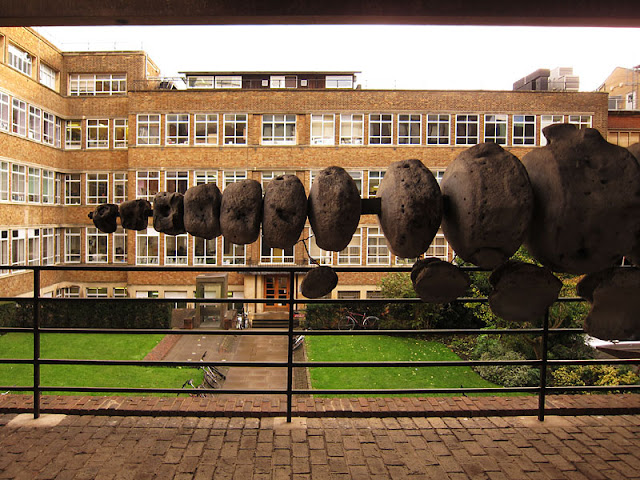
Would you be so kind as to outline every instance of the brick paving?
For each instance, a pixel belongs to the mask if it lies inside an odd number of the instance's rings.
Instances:
[[[290,425],[283,418],[207,417],[138,417],[79,415],[52,417],[45,416],[36,422],[11,413],[0,416],[0,479],[91,479],[95,480],[198,479],[235,479],[248,480],[271,479],[505,479],[531,480],[538,479],[618,479],[640,478],[640,415],[600,416],[550,417],[542,424],[532,417],[476,417],[295,418]]]

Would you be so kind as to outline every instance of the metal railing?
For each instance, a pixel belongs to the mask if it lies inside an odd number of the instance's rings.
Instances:
[[[330,395],[440,394],[453,394],[506,392],[538,394],[538,418],[541,422],[545,416],[545,401],[547,393],[578,392],[639,391],[640,385],[547,387],[547,371],[549,367],[576,365],[639,365],[640,359],[594,359],[552,360],[548,358],[549,335],[579,334],[584,332],[579,328],[550,328],[548,311],[540,328],[463,329],[410,329],[345,331],[341,330],[294,330],[294,313],[297,305],[314,304],[406,304],[421,303],[418,298],[336,299],[296,299],[296,274],[304,273],[314,267],[297,265],[293,266],[249,266],[243,267],[207,266],[203,267],[85,266],[20,266],[24,270],[33,270],[33,297],[0,297],[0,302],[31,302],[33,306],[33,324],[31,328],[1,327],[0,333],[24,332],[33,334],[33,355],[31,359],[1,358],[0,364],[28,364],[33,366],[33,386],[0,386],[0,390],[10,392],[33,391],[33,416],[39,418],[41,411],[41,394],[48,392],[66,392],[89,393],[102,392],[140,394],[148,393],[171,394],[189,393],[181,388],[70,387],[64,386],[47,386],[42,384],[41,365],[144,366],[163,366],[167,367],[194,366],[193,362],[183,361],[121,360],[91,360],[42,358],[40,344],[42,333],[111,334],[149,334],[202,335],[202,330],[151,329],[55,328],[41,326],[41,306],[48,303],[67,302],[94,302],[105,298],[45,298],[40,295],[41,271],[128,272],[220,272],[289,274],[289,296],[285,299],[277,299],[277,303],[286,303],[288,312],[288,327],[286,331],[256,330],[206,330],[206,335],[280,335],[288,338],[287,362],[227,361],[204,361],[197,366],[255,367],[287,368],[286,389],[199,389],[198,393],[245,395],[250,394],[286,395],[286,420],[291,421],[293,395],[326,394]],[[308,335],[393,335],[397,336],[490,335],[542,335],[542,358],[534,360],[399,361],[319,362],[293,360],[294,336],[301,333]],[[425,367],[502,366],[507,365],[537,367],[541,373],[538,386],[464,388],[326,389],[293,389],[293,369],[300,367]],[[259,304],[273,303],[275,299],[259,298],[191,298],[183,301],[193,304],[230,303]],[[334,267],[337,272],[409,272],[411,267],[339,267]],[[146,302],[175,303],[177,299],[143,298],[109,298],[108,302]],[[460,303],[487,302],[487,298],[467,297],[455,300]],[[583,302],[579,297],[558,298],[558,302]],[[468,271],[482,271],[474,267],[461,267]]]

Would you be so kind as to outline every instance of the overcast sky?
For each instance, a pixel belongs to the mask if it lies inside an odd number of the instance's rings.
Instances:
[[[280,70],[315,70],[360,71],[359,80],[364,88],[449,89],[474,89],[511,90],[515,81],[539,68],[572,67],[580,79],[580,90],[594,91],[617,66],[630,67],[640,64],[640,29],[434,26],[299,26],[183,26],[42,27],[36,29],[64,51],[88,50],[141,49],[146,50],[165,76],[175,76],[179,71]]]

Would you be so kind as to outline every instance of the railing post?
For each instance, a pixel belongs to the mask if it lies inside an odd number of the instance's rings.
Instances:
[[[33,339],[34,343],[33,364],[33,411],[34,419],[40,418],[40,331],[40,304],[39,300],[40,296],[40,270],[36,266],[33,271],[33,286],[34,290],[33,301]]]
[[[293,359],[293,338],[294,316],[295,283],[295,271],[291,271],[289,278],[289,297],[288,301],[289,305],[289,317],[288,340],[287,380],[287,422],[290,423],[292,418],[292,399],[293,377],[293,369],[292,365]]]
[[[542,349],[542,359],[540,370],[540,389],[539,396],[538,421],[544,421],[545,413],[546,385],[547,375],[548,353],[549,320],[549,308],[547,308],[545,313],[543,326]]]

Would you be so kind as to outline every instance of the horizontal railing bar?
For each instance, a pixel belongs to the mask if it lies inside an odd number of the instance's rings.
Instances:
[[[41,386],[40,390],[44,392],[69,392],[92,393],[104,392],[117,393],[154,393],[177,394],[199,394],[203,393],[220,394],[248,394],[271,395],[275,394],[282,395],[287,394],[285,389],[272,390],[260,389],[262,390],[238,389],[226,389],[174,388],[152,388],[130,387],[68,387],[46,386]]]
[[[404,389],[308,389],[296,389],[292,390],[292,394],[306,394],[321,395],[328,394],[333,395],[356,394],[388,394],[392,395],[394,394],[445,393],[483,393],[506,392],[540,392],[540,387],[510,387],[462,388],[435,388],[413,389],[408,388]]]
[[[19,391],[33,391],[33,386],[18,386],[12,385],[14,386],[0,386],[0,392]]]
[[[0,333],[33,333],[33,328],[13,327],[0,327]]]
[[[603,365],[630,364],[640,364],[640,356],[636,358],[596,359],[587,359],[565,360],[548,360],[548,365]]]
[[[4,358],[0,358],[0,364],[28,364],[32,365],[35,361],[32,359],[20,359]]]
[[[547,387],[547,392],[561,392],[584,391],[604,391],[627,390],[631,391],[636,390],[640,390],[640,385],[619,385],[617,386],[573,386],[551,387]]]
[[[106,366],[148,366],[171,367],[192,367],[196,369],[201,367],[212,366],[247,367],[287,367],[287,361],[279,362],[241,361],[188,361],[180,361],[124,360],[103,360],[81,359],[40,359],[40,364],[57,365],[83,365]]]

